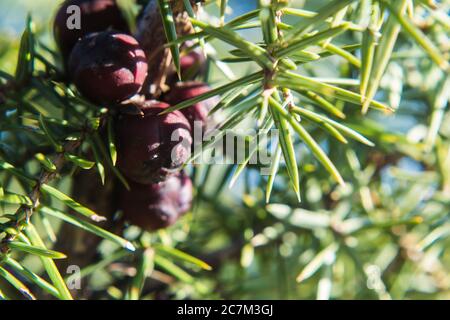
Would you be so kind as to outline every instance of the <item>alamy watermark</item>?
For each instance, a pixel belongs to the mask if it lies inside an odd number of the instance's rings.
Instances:
[[[81,268],[77,265],[69,265],[66,270],[66,273],[71,276],[69,276],[66,282],[66,284],[69,290],[81,290]]]
[[[67,7],[66,12],[69,16],[66,21],[66,27],[70,30],[80,30],[81,28],[81,8],[77,5],[71,5]]]

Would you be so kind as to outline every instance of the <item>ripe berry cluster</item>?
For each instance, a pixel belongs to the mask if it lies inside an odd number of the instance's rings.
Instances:
[[[159,114],[170,106],[208,91],[209,87],[203,83],[194,81],[170,83],[170,91],[164,94],[164,102],[156,100],[147,93],[144,86],[148,77],[149,64],[159,62],[147,60],[151,53],[144,52],[139,43],[130,33],[126,22],[115,0],[68,0],[63,3],[56,16],[54,24],[54,35],[61,52],[69,78],[84,97],[99,106],[117,109],[115,130],[118,155],[118,167],[129,180],[131,191],[121,190],[120,205],[126,219],[143,228],[152,230],[169,226],[190,209],[193,194],[191,179],[180,169],[188,159],[192,148],[194,123],[198,121],[204,129],[207,123],[208,103],[198,103],[188,108],[163,115]],[[181,73],[193,78],[204,70],[205,58],[193,49],[189,54],[181,57]],[[81,14],[81,29],[72,29],[67,22],[71,14],[70,6],[77,6]],[[123,112],[131,102],[140,109],[138,113]],[[140,96],[146,99],[132,99]]]

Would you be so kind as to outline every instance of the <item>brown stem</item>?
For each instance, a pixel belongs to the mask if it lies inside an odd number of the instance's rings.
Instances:
[[[39,202],[41,194],[41,186],[48,183],[55,178],[63,166],[65,162],[64,154],[67,152],[71,152],[77,148],[81,145],[82,139],[68,142],[64,147],[62,152],[58,153],[53,163],[56,168],[55,172],[50,172],[46,170],[42,170],[40,177],[31,191],[28,196],[32,202],[32,206],[26,205],[21,205],[17,210],[15,214],[18,217],[13,228],[19,231],[23,228],[24,222],[28,222],[35,210],[39,206]],[[16,235],[10,234],[2,240],[0,247],[0,252],[4,253],[9,252],[8,243],[13,240],[18,236]],[[25,214],[21,214],[22,211]]]

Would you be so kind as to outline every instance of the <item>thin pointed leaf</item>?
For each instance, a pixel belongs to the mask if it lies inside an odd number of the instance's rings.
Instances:
[[[39,117],[39,125],[41,129],[45,134],[45,135],[54,147],[57,152],[62,152],[63,150],[63,148],[61,144],[57,142],[53,135],[50,131],[45,122],[45,120],[42,114],[40,114]]]
[[[348,52],[353,52],[361,48],[361,44],[359,43],[355,44],[347,45],[345,45],[339,48]],[[320,57],[318,58],[325,58],[331,56],[335,54],[331,52],[328,50],[324,50],[316,54]]]
[[[286,35],[286,39],[291,39],[296,36],[300,35],[312,29],[317,23],[321,23],[323,21],[327,18],[335,14],[355,0],[335,0],[320,8],[319,11],[314,16],[309,19],[305,19],[294,25],[291,31]]]
[[[96,146],[105,160],[107,164],[112,171],[127,190],[131,190],[129,184],[126,179],[122,174],[117,168],[118,167],[114,166],[108,154],[108,152],[100,137],[98,133],[94,133],[93,137],[94,139],[94,144],[91,143],[92,146]],[[93,148],[93,150],[98,150],[95,148]],[[97,163],[101,163],[98,160]]]
[[[51,208],[47,207],[42,207],[38,210],[45,215],[49,215],[62,220],[77,227],[87,231],[112,242],[115,243],[124,248],[131,251],[135,251],[134,247],[129,241],[118,236],[104,229],[93,224],[83,220],[75,216],[72,216]]]
[[[344,133],[344,134],[353,139],[369,146],[374,146],[374,143],[369,140],[354,130],[340,123],[321,115],[306,109],[297,107],[292,107],[291,111],[299,114],[299,115],[320,123],[322,121],[327,123],[333,126]]]
[[[291,134],[288,127],[287,122],[284,118],[279,115],[279,110],[277,110],[271,105],[270,109],[276,126],[279,131],[279,143],[281,147],[283,155],[292,186],[297,196],[299,201],[301,201],[300,194],[299,176],[297,160],[296,161],[295,151]],[[276,101],[272,98],[269,98],[269,102]]]
[[[281,11],[282,12],[285,14],[292,15],[304,18],[312,18],[316,16],[317,14],[318,13],[313,11],[301,9],[286,7],[284,8],[282,8]]]
[[[229,186],[231,188],[232,188],[239,177],[240,175],[246,167],[251,158],[253,157],[255,152],[258,150],[260,145],[265,139],[264,139],[268,130],[272,127],[274,123],[272,119],[268,118],[265,123],[261,128],[260,132],[249,141],[250,142],[256,140],[256,143],[253,143],[253,146],[241,163],[237,166],[235,171],[230,181]]]
[[[44,229],[47,234],[49,240],[54,243],[57,241],[57,237],[53,227],[48,218],[40,213],[41,212],[38,212],[38,216]]]
[[[293,120],[288,120],[303,141],[307,144],[309,148],[330,174],[331,174],[335,181],[341,185],[346,185],[342,177],[332,161],[328,157],[319,145],[304,128],[291,117],[289,117]]]
[[[207,33],[229,44],[238,48],[244,52],[249,56],[256,62],[262,66],[270,69],[273,67],[273,63],[265,50],[259,46],[244,39],[238,34],[232,30],[226,27],[219,28],[213,27],[205,23],[195,19],[191,18],[191,22],[196,26],[200,27]]]
[[[8,245],[11,249],[13,249],[25,252],[42,257],[45,257],[53,259],[64,259],[68,257],[65,254],[51,250],[47,249],[44,249],[30,245],[29,245],[25,243],[14,241],[12,241],[8,243]]]
[[[434,99],[432,107],[433,109],[427,136],[425,140],[425,144],[430,151],[435,143],[444,118],[445,112],[446,107],[450,98],[450,75],[448,74],[441,82],[438,86]]]
[[[176,26],[175,23],[172,10],[170,0],[158,0],[159,7],[166,37],[168,42],[173,42],[177,40]],[[178,44],[174,43],[170,47],[174,64],[178,75],[181,80],[180,61],[180,55],[179,48]]]
[[[334,78],[326,77],[311,77],[310,79],[327,84],[337,85],[344,86],[359,86],[360,84],[359,79],[349,78],[342,78],[338,77]]]
[[[366,94],[362,108],[363,114],[367,112],[370,104],[376,93],[383,75],[390,60],[401,26],[396,20],[395,16],[392,13],[388,18],[382,31],[381,39],[375,53],[375,58],[370,76],[370,81],[366,91]],[[404,14],[406,6],[406,0],[399,0],[395,2],[396,9],[400,15]]]
[[[99,215],[90,209],[82,205],[71,198],[67,195],[53,187],[47,184],[43,184],[41,187],[42,191],[43,191],[64,203],[66,205],[82,215],[94,221],[99,222],[107,219],[104,217]]]
[[[87,160],[71,154],[65,153],[64,156],[67,160],[73,163],[79,167],[85,170],[90,170],[95,164],[95,162],[89,161]]]
[[[301,50],[293,53],[289,56],[297,62],[299,61],[302,62],[306,62],[319,60],[322,57],[319,54],[305,50]]]
[[[238,30],[244,28],[245,28],[253,23],[246,24],[246,21],[250,20],[257,17],[259,13],[259,9],[255,9],[257,10],[250,11],[239,16],[225,24],[225,28],[226,27]],[[201,31],[193,34],[189,34],[178,37],[176,41],[174,42],[179,44],[185,42],[189,40],[194,40],[200,38],[204,40],[209,40],[213,37],[204,32],[205,31]],[[165,45],[172,45],[173,43],[169,43]]]
[[[44,168],[50,172],[54,172],[58,169],[56,167],[50,159],[43,154],[42,153],[38,153],[36,154],[35,155],[35,159],[39,161],[44,167]]]
[[[258,17],[260,9],[257,9],[250,11],[239,16],[229,21],[226,25],[226,26],[231,27],[242,25],[243,23],[247,21]]]
[[[212,270],[212,267],[203,261],[184,252],[175,248],[170,247],[160,244],[154,244],[153,247],[160,253],[164,253],[188,263],[195,265],[205,270]]]
[[[222,25],[223,25],[225,21],[225,17],[228,1],[229,0],[220,0],[220,20]]]
[[[193,153],[190,158],[187,162],[188,163],[194,162],[195,159],[202,154],[202,152],[208,149],[216,144],[226,134],[226,130],[234,127],[240,123],[244,118],[252,113],[256,104],[249,101],[250,103],[246,104],[245,109],[244,108],[240,110],[233,115],[229,117],[229,118],[219,129],[219,133],[213,136],[216,139],[212,139],[212,138],[202,142],[201,148],[195,147]]]
[[[297,282],[302,282],[307,279],[314,275],[327,261],[330,257],[334,256],[338,248],[337,244],[333,243],[323,250],[316,255],[305,267],[302,271],[297,277]]]
[[[20,43],[19,56],[16,69],[15,78],[18,84],[22,85],[29,81],[33,75],[34,69],[35,49],[34,24],[32,19],[30,15],[28,15],[25,30],[22,35]]]
[[[346,138],[335,128],[331,125],[325,122],[319,122],[319,123],[325,131],[326,131],[340,142],[344,144],[347,144],[348,142]]]
[[[21,241],[26,244],[31,245],[31,243],[29,239],[21,232],[20,231],[17,235],[17,238]]]
[[[297,62],[292,60],[293,59],[288,58],[284,58],[280,60],[279,63],[280,68],[291,70],[296,70],[298,66],[297,67]]]
[[[345,185],[344,181],[339,172],[333,163],[328,157],[322,149],[306,130],[294,119],[294,117],[285,110],[282,107],[278,102],[271,98],[270,101],[272,107],[278,111],[280,115],[288,122],[317,158],[332,176],[340,185]]]
[[[155,264],[170,274],[174,276],[181,281],[187,283],[192,283],[196,280],[195,279],[185,271],[176,265],[171,261],[159,255],[155,255],[154,260]]]
[[[52,285],[16,261],[9,257],[5,261],[8,266],[15,270],[15,272],[19,273],[30,281],[35,284],[48,293],[59,299],[60,297],[58,290]]]
[[[196,18],[196,15],[193,8],[192,7],[190,0],[184,0],[184,2],[185,8],[191,18]],[[205,58],[207,57],[206,53],[205,44],[205,39],[202,37],[198,39],[199,43],[200,46],[205,57]],[[198,27],[194,27],[195,32],[201,32],[201,31]]]
[[[222,131],[233,128],[235,126],[245,118],[250,115],[254,108],[259,105],[261,101],[260,97],[256,96],[251,98],[244,100],[233,107],[233,112],[229,114],[228,119],[220,126],[219,130]]]
[[[43,257],[41,256],[40,258],[48,275],[56,289],[58,290],[61,297],[61,299],[67,300],[71,300],[73,299],[60,273],[53,260],[49,258]],[[28,224],[28,225],[25,231],[32,245],[39,247],[43,249],[47,249],[46,248],[42,240],[36,230],[32,224]]]
[[[279,58],[285,57],[297,51],[304,49],[309,46],[316,45],[323,40],[332,37],[336,36],[348,29],[349,25],[348,23],[344,23],[336,27],[331,28],[313,35],[307,36],[299,40],[288,43],[285,48],[280,49],[275,52],[275,56]]]
[[[231,106],[239,102],[243,97],[241,96],[247,96],[246,92],[247,93],[252,91],[250,89],[249,91],[249,86],[243,86],[245,87],[235,89],[228,93],[224,95],[224,96],[220,102],[209,111],[208,115],[211,115],[221,109],[225,109],[229,106],[231,105]]]
[[[334,45],[331,43],[326,43],[328,44],[323,44],[321,45],[324,49],[342,57],[350,63],[357,67],[357,68],[361,68],[361,60],[349,52],[342,48]]]
[[[290,57],[296,61],[307,62],[318,60],[322,57],[318,54],[307,50],[300,50],[294,52],[290,54]],[[241,58],[243,62],[247,61],[251,61],[251,58],[246,55],[245,53],[238,49],[234,49],[229,51],[230,54],[236,57]],[[280,61],[281,64],[284,60],[286,62],[287,58]],[[234,61],[239,63],[239,60]],[[226,59],[222,59],[223,62]]]
[[[273,184],[275,180],[277,172],[278,172],[280,162],[282,154],[282,150],[281,149],[280,144],[277,144],[276,150],[273,161],[271,165],[270,172],[267,184],[266,191],[266,203],[269,203],[273,187]]]
[[[32,200],[27,196],[13,193],[3,193],[0,197],[0,203],[13,204],[17,204],[21,205],[32,206],[33,204]]]
[[[153,272],[154,264],[154,253],[153,249],[145,249],[142,253],[139,258],[138,265],[136,269],[136,274],[133,279],[129,290],[128,297],[131,300],[139,300],[146,280],[151,274]]]
[[[380,36],[378,28],[379,8],[377,3],[372,3],[372,8],[369,26],[363,33],[362,37],[361,58],[362,63],[360,80],[360,92],[361,96],[366,96],[367,92],[367,89],[373,65],[375,53],[375,48],[377,44],[379,36]]]
[[[334,105],[324,98],[317,94],[311,91],[305,90],[307,91],[299,91],[300,94],[305,96],[315,102],[317,106],[318,106],[336,116],[343,119],[346,117],[345,114]]]
[[[103,186],[105,183],[105,181],[106,177],[104,165],[102,163],[100,155],[98,149],[96,145],[93,141],[90,141],[90,145],[93,152],[96,168],[97,166],[97,171],[100,177]]]
[[[161,114],[166,114],[178,110],[186,108],[195,104],[201,101],[211,98],[215,96],[220,96],[233,89],[259,81],[262,81],[263,77],[263,72],[257,72],[239,79],[217,88],[211,90],[194,98],[184,101],[174,106],[168,108],[164,110]]]
[[[391,107],[374,100],[367,100],[369,98],[362,98],[359,94],[333,85],[318,81],[312,78],[293,73],[288,71],[278,74],[275,78],[275,83],[283,87],[291,88],[295,91],[303,91],[306,89],[329,96],[333,97],[336,99],[347,101],[356,104],[360,104],[361,99],[365,99],[365,101],[369,101],[369,104],[374,108],[389,112],[393,111]]]
[[[268,95],[263,93],[263,97],[260,110],[260,114],[258,118],[257,125],[260,126],[263,124],[265,119],[267,115],[268,109]]]
[[[275,14],[272,9],[270,0],[260,0],[259,2],[261,9],[260,8],[259,18],[261,22],[261,28],[263,32],[263,37],[266,44],[268,45],[272,44],[276,42],[278,38],[278,30],[276,25]]]
[[[361,54],[362,58],[362,63],[360,81],[360,93],[363,98],[366,95],[372,69],[374,57],[376,41],[375,40],[375,34],[371,29],[367,29],[363,34]]]
[[[23,296],[29,300],[36,300],[35,296],[34,296],[28,288],[18,279],[10,273],[7,270],[0,266],[0,277],[4,278],[9,283],[20,292]]]
[[[107,127],[108,133],[108,146],[111,159],[112,163],[115,167],[117,159],[117,150],[115,142],[114,125],[113,118],[109,118],[108,121],[108,129]]]

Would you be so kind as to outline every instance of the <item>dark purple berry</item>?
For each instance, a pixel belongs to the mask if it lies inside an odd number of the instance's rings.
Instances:
[[[103,32],[101,33],[91,34],[78,41],[71,54],[69,62],[69,72],[74,83],[80,92],[87,98],[93,102],[99,104],[114,104],[125,100],[135,95],[140,91],[147,75],[147,64],[145,55],[138,43],[134,38],[128,35],[115,32]]]
[[[123,190],[120,195],[120,205],[126,220],[146,230],[154,230],[167,227],[173,224],[184,214],[191,208],[193,193],[191,180],[183,171],[175,175],[170,177],[165,181],[153,184],[147,185],[138,184],[134,183],[130,184],[130,191]]]
[[[165,99],[169,104],[174,105],[193,98],[210,91],[212,89],[206,84],[201,82],[191,81],[189,82],[179,82],[172,86],[170,91],[165,98]],[[208,121],[208,112],[214,107],[217,102],[217,99],[213,97],[195,104],[189,107],[180,110],[189,121],[193,130],[195,129],[194,123],[196,122],[201,125],[204,134]]]
[[[121,115],[117,120],[116,129],[116,134],[118,153],[118,166],[124,174],[130,179],[138,183],[145,184],[155,183],[161,181],[167,177],[178,172],[183,164],[189,159],[192,142],[192,138],[190,133],[191,129],[189,122],[181,112],[177,111],[162,115],[158,115],[170,105],[161,102],[155,101],[147,101],[140,106],[144,116],[139,115],[125,114]]]

